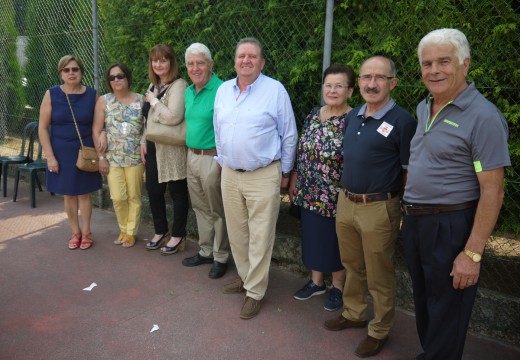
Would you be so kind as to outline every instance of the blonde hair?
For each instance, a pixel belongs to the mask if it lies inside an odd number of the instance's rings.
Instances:
[[[65,55],[59,60],[58,65],[58,73],[62,73],[61,72],[66,66],[66,65],[72,61],[75,61],[78,65],[80,69],[82,75],[85,73],[83,64],[79,57],[72,55]]]

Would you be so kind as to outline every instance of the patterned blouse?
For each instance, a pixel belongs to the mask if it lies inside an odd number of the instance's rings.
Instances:
[[[140,143],[144,125],[142,114],[142,107],[144,100],[143,95],[137,94],[136,98],[131,104],[127,105],[122,103],[115,97],[113,93],[109,93],[104,96],[106,100],[105,117],[105,129],[107,133],[108,145],[107,156],[110,166],[117,167],[124,167],[137,166],[142,164],[140,153]]]
[[[342,142],[345,129],[347,114],[332,117],[322,122],[320,118],[320,107],[315,107],[304,121],[302,132],[297,149],[296,166],[297,176],[294,203],[325,217],[335,217],[336,211],[337,195],[341,188],[341,177],[343,165]]]

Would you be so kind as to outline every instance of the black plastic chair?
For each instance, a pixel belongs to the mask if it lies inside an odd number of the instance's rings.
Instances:
[[[3,197],[7,197],[7,178],[9,165],[16,164],[23,164],[33,162],[33,155],[35,134],[37,131],[38,125],[38,121],[32,121],[26,125],[23,131],[22,138],[22,142],[19,155],[5,156],[0,156],[0,161],[2,166],[2,170],[0,176],[4,178],[2,180],[3,192]],[[26,143],[28,143],[27,146],[27,152],[26,149]]]
[[[40,192],[42,192],[42,187],[38,175],[39,171],[45,173],[47,165],[45,160],[42,160],[42,149],[41,144],[38,140],[38,150],[37,159],[32,162],[23,164],[17,164],[15,180],[13,198],[13,202],[16,202],[20,177],[20,173],[24,172],[28,173],[29,177],[30,187],[30,200],[31,208],[35,208],[36,206],[35,188],[38,186]],[[51,195],[55,195],[52,192]]]

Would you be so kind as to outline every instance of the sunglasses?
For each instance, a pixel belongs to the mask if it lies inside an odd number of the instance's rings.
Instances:
[[[118,73],[120,74],[112,75],[108,76],[109,81],[115,81],[117,79],[121,80],[126,78],[126,74],[122,73]]]
[[[67,73],[71,72],[75,73],[78,72],[80,70],[79,67],[69,67],[71,68],[64,67],[66,68],[62,68],[62,72],[69,74]]]

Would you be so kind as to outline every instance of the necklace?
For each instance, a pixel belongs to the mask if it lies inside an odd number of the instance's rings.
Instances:
[[[330,111],[330,106],[326,105],[322,108],[321,117],[321,121],[325,121],[333,117],[338,117],[347,113],[350,112],[351,108],[347,103],[340,111]]]

